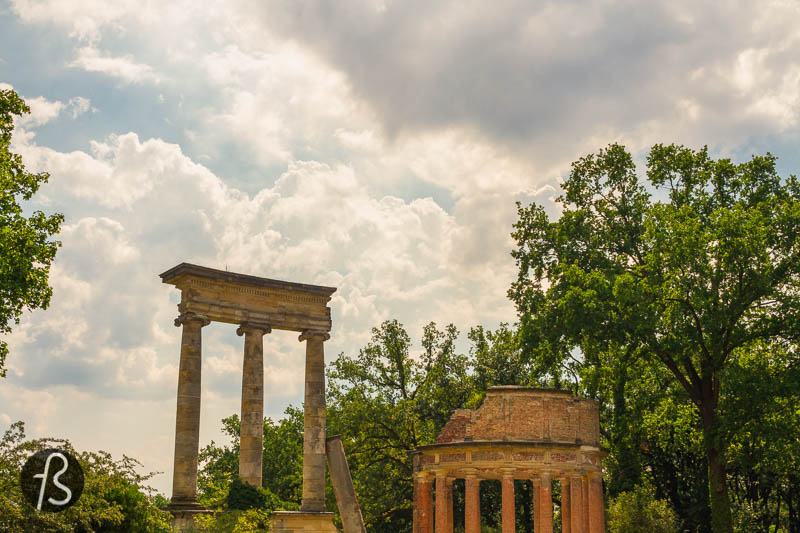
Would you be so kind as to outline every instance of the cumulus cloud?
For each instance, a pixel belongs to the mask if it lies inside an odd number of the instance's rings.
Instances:
[[[698,129],[710,143],[722,130],[740,137],[777,132],[793,125],[797,111],[795,78],[800,61],[796,54],[800,17],[797,4],[784,2],[719,4],[697,4],[693,2],[656,2],[641,6],[617,0],[597,3],[573,2],[436,2],[303,1],[288,3],[277,0],[261,5],[263,23],[272,30],[297,39],[347,76],[357,94],[370,103],[389,132],[470,125],[502,142],[520,144],[543,158],[555,148],[552,131],[578,142],[603,130],[619,133],[630,130],[694,141]],[[681,101],[692,102],[683,121],[674,114]]]
[[[333,300],[334,332],[328,344],[329,358],[340,351],[353,353],[369,339],[369,329],[385,319],[398,317],[417,333],[428,320],[457,323],[461,327],[513,318],[513,311],[504,296],[510,261],[505,252],[495,257],[491,251],[506,242],[507,230],[492,215],[487,219],[467,211],[451,214],[429,196],[406,200],[387,194],[375,195],[372,183],[378,178],[349,164],[294,160],[271,184],[250,195],[230,186],[205,167],[191,160],[177,145],[128,133],[93,142],[88,151],[62,152],[37,144],[33,135],[22,135],[15,146],[32,170],[48,169],[52,176],[35,199],[68,216],[59,238],[63,244],[52,273],[54,292],[51,308],[27,318],[13,335],[8,379],[29,391],[78,390],[112,402],[149,401],[166,402],[175,392],[179,331],[171,327],[177,301],[175,291],[160,284],[156,274],[183,260],[267,277],[338,286]],[[206,368],[204,378],[208,392],[235,413],[240,386],[241,342],[225,324],[205,329]],[[267,339],[267,386],[274,416],[288,404],[301,402],[303,377],[302,346],[294,335],[275,332]],[[488,167],[473,158],[459,170],[461,179],[474,179],[473,173]],[[217,424],[211,421],[204,438],[215,434]],[[484,199],[486,207],[498,199],[496,192]],[[395,164],[402,156],[398,153],[382,164]]]
[[[149,65],[138,62],[130,55],[115,57],[104,55],[98,49],[91,46],[79,48],[77,56],[68,66],[78,68],[88,71],[103,73],[129,83],[141,83],[147,81],[159,82],[159,78]]]

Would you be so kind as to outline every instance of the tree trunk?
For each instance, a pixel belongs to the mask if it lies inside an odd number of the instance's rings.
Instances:
[[[701,411],[703,426],[703,434],[708,463],[709,490],[711,514],[711,529],[713,533],[733,533],[730,499],[727,486],[727,473],[722,442],[718,435],[719,427],[715,409],[709,406],[705,406]]]

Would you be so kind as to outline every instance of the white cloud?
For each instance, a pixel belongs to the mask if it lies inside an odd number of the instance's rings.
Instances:
[[[72,118],[75,119],[79,116],[91,110],[94,112],[97,110],[91,107],[91,101],[87,98],[79,96],[70,99],[67,106],[70,112]]]
[[[30,23],[45,23],[66,26],[71,34],[82,40],[97,41],[100,37],[100,31],[104,26],[116,23],[124,17],[144,11],[141,3],[130,0],[73,0],[69,1],[53,0],[12,0],[12,10],[24,21]]]
[[[99,72],[129,83],[141,83],[149,81],[157,83],[161,80],[150,65],[134,61],[133,55],[128,55],[115,57],[103,55],[101,51],[92,46],[86,46],[79,49],[77,56],[68,66],[85,70],[89,72]]]
[[[61,112],[64,107],[64,103],[57,101],[50,101],[43,97],[38,97],[34,98],[28,98],[25,100],[31,111],[30,114],[23,115],[17,118],[16,123],[19,127],[36,127],[47,123],[56,118]]]

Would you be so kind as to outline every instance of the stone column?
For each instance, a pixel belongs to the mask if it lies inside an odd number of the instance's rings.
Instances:
[[[544,473],[541,478],[538,496],[539,502],[537,509],[539,516],[538,525],[540,533],[553,533],[553,512],[551,482],[551,477],[549,473]]]
[[[588,477],[584,476],[582,478],[582,485],[583,511],[582,515],[583,529],[584,533],[589,533],[589,488]]]
[[[270,326],[265,324],[243,323],[237,330],[237,335],[245,337],[244,346],[241,409],[239,473],[240,480],[258,488],[262,486],[263,429],[264,397],[263,344],[263,335],[271,332]]]
[[[560,480],[561,484],[561,511],[562,533],[571,533],[571,512],[570,487],[569,478],[563,478]]]
[[[436,533],[444,533],[447,531],[448,523],[448,514],[447,509],[449,484],[447,480],[445,472],[436,472],[436,491],[435,514],[435,529]]]
[[[515,502],[514,487],[513,468],[502,468],[501,470],[503,475],[501,483],[502,487],[502,533],[515,533]]]
[[[427,527],[427,531],[430,533],[434,533],[435,529],[434,527],[435,523],[434,507],[433,496],[433,478],[429,476],[427,479],[428,483],[427,487],[428,493],[425,503],[427,511],[427,517],[426,521]]]
[[[453,533],[454,523],[453,491],[453,486],[454,478],[450,477],[446,477],[446,504],[447,524],[446,533]]]
[[[326,414],[325,390],[324,355],[323,342],[330,338],[326,331],[306,330],[299,337],[299,341],[306,341],[304,417],[303,476],[303,494],[300,511],[305,512],[324,512],[325,508]]]
[[[432,503],[431,478],[425,473],[417,473],[414,478],[414,498],[413,521],[413,533],[434,533],[432,525],[432,515],[433,507]]]
[[[541,522],[541,512],[539,507],[541,500],[541,485],[538,479],[531,479],[532,485],[532,494],[533,498],[532,502],[534,529],[534,533],[539,533],[541,530],[540,520]]]
[[[605,521],[602,482],[602,475],[598,472],[594,472],[589,475],[588,481],[589,487],[589,533],[605,533]]]
[[[570,507],[571,529],[571,533],[585,533],[583,526],[583,496],[582,479],[579,475],[575,475],[570,478]]]
[[[199,445],[199,434],[201,395],[201,328],[210,323],[206,317],[190,312],[183,312],[175,321],[176,326],[183,326],[179,370],[177,397],[176,426],[172,503],[173,507],[197,507],[197,476]]]
[[[475,473],[468,473],[465,478],[465,533],[480,533],[481,522],[480,511],[480,480],[476,477]]]
[[[353,484],[349,467],[340,435],[326,439],[326,453],[329,471],[344,533],[362,533],[366,532],[360,508]],[[416,483],[415,485],[415,498],[416,496]]]

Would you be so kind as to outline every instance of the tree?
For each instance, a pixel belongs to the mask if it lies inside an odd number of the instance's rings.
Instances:
[[[372,329],[372,341],[353,358],[342,354],[330,365],[328,373],[328,434],[341,434],[366,527],[371,531],[392,533],[411,530],[412,508],[412,464],[409,452],[421,445],[433,443],[454,409],[463,407],[473,395],[471,378],[467,372],[469,366],[466,357],[455,352],[454,342],[459,332],[451,325],[440,331],[433,322],[424,327],[422,339],[423,350],[419,357],[411,357],[411,339],[401,324],[392,319]]]
[[[0,531],[12,533],[50,532],[77,533],[106,532],[110,533],[133,531],[148,533],[166,533],[171,531],[171,516],[157,507],[158,494],[145,483],[156,473],[141,475],[135,470],[141,466],[135,459],[125,456],[120,460],[115,460],[106,452],[76,452],[68,441],[61,439],[47,439],[25,440],[24,424],[16,421],[4,434],[0,440]],[[39,512],[24,499],[19,481],[22,466],[29,457],[38,451],[53,447],[65,449],[77,458],[83,470],[85,482],[83,491],[77,502],[62,512],[56,513]]]
[[[10,151],[14,115],[19,116],[30,112],[29,108],[13,90],[0,90],[0,334],[10,333],[12,324],[17,324],[24,309],[48,308],[52,291],[48,284],[49,270],[60,242],[48,240],[52,235],[58,232],[64,219],[62,214],[46,215],[40,211],[33,212],[29,217],[25,217],[18,199],[29,201],[42,184],[48,181],[49,173],[32,174],[26,170],[20,156]],[[7,344],[0,339],[0,378],[6,375],[5,361],[8,351]]]
[[[641,359],[663,365],[684,390],[694,405],[702,431],[702,442],[707,460],[712,530],[716,533],[733,531],[727,480],[727,439],[720,414],[720,400],[725,394],[725,371],[736,353],[762,341],[796,345],[800,327],[800,243],[800,186],[793,175],[783,181],[777,174],[773,155],[757,156],[743,164],[709,158],[707,147],[697,152],[680,146],[653,146],[647,160],[647,179],[658,200],[639,181],[631,155],[617,144],[574,162],[559,199],[564,212],[552,223],[541,205],[518,206],[518,218],[513,235],[518,247],[512,252],[520,272],[508,293],[517,306],[525,351],[558,366],[581,352],[585,364],[615,361],[624,368]]]

